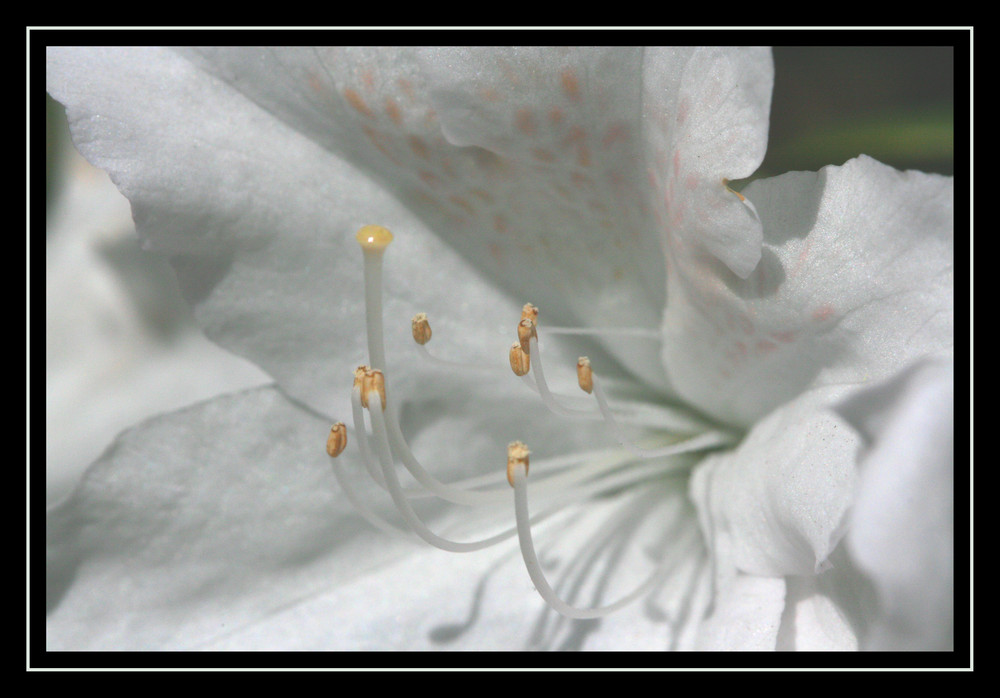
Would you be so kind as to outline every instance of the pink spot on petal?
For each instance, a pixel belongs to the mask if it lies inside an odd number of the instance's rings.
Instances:
[[[536,130],[535,118],[533,113],[530,109],[522,108],[516,112],[514,122],[517,129],[527,135],[533,135]]]
[[[835,314],[835,310],[830,304],[823,304],[814,310],[812,314],[813,320],[819,322],[825,321]]]
[[[776,344],[767,340],[758,340],[755,345],[756,352],[763,354],[767,354],[772,352],[778,348]]]
[[[561,73],[560,77],[562,88],[567,97],[572,101],[578,101],[580,98],[580,88],[579,81],[575,73],[572,69],[566,69]]]
[[[611,125],[606,131],[602,140],[602,145],[604,148],[608,148],[617,142],[626,140],[628,135],[628,128],[623,124],[619,122]]]
[[[357,91],[351,88],[345,88],[343,91],[343,95],[350,105],[357,111],[368,118],[374,118],[374,114]]]
[[[385,111],[392,122],[398,126],[402,125],[403,120],[401,111],[395,102],[392,98],[387,97],[384,104]]]

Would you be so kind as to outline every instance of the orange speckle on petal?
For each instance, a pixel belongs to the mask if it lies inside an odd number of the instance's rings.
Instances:
[[[368,118],[374,118],[374,114],[360,95],[360,94],[351,88],[346,88],[342,91],[344,96],[352,107],[360,113]]]
[[[408,99],[412,101],[414,97],[413,87],[409,80],[402,78],[397,79],[397,84],[403,92]]]
[[[423,159],[428,158],[428,148],[422,139],[414,134],[408,137],[407,141],[414,154]]]
[[[401,111],[395,101],[391,97],[387,97],[384,106],[386,114],[389,116],[390,120],[398,126],[402,125],[403,120]]]
[[[494,243],[488,243],[488,250],[490,255],[498,265],[504,263],[504,254],[503,249],[501,246]]]
[[[828,304],[823,304],[814,310],[812,314],[813,321],[821,322],[830,318],[835,312],[834,308]]]
[[[755,349],[762,354],[766,354],[772,352],[777,349],[777,345],[767,340],[758,340],[755,345]]]
[[[396,156],[391,151],[390,147],[391,139],[385,134],[367,125],[363,125],[363,130],[366,135],[374,146],[395,164],[400,165],[402,164]]]
[[[497,233],[503,234],[509,231],[509,227],[508,223],[505,217],[501,214],[494,215],[494,228]]]
[[[418,175],[423,182],[428,186],[435,187],[440,183],[440,179],[433,173],[426,170],[419,170]]]
[[[455,205],[463,209],[467,214],[474,215],[476,211],[475,207],[460,196],[456,195],[451,195],[448,200]]]
[[[561,72],[560,78],[563,91],[570,100],[577,101],[580,99],[580,86],[579,81],[575,73],[572,69],[567,69]]]
[[[529,109],[525,108],[521,108],[516,111],[514,120],[516,128],[526,135],[533,135],[536,130],[535,118],[533,112]]]
[[[307,81],[310,87],[314,92],[322,94],[325,90],[325,85],[315,73],[309,72],[307,75]]]
[[[531,151],[534,158],[542,162],[550,163],[555,160],[555,155],[549,150],[542,148],[532,148]]]
[[[480,188],[470,189],[470,193],[471,193],[478,198],[487,203],[492,203],[493,198],[488,192]]]
[[[626,126],[619,122],[608,127],[602,139],[602,145],[604,148],[608,148],[617,142],[626,140],[628,135],[628,130]]]

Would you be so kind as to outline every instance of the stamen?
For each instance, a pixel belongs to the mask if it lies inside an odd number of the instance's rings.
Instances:
[[[384,411],[386,407],[386,397],[384,373],[380,370],[376,369],[371,369],[365,372],[362,388],[362,403],[364,407],[369,407],[366,400],[367,396],[373,393],[377,395],[380,399],[382,410]]]
[[[431,531],[415,513],[408,499],[432,495],[461,505],[493,505],[510,496],[495,489],[472,489],[501,484],[474,477],[451,485],[435,479],[414,456],[401,430],[396,409],[387,409],[381,278],[383,254],[393,235],[382,226],[363,226],[356,236],[363,250],[369,366],[357,367],[352,394],[352,409],[357,439],[364,464],[375,483],[388,491],[390,498],[412,532],[403,532],[371,511],[349,486],[334,459],[334,473],[352,504],[372,524],[395,535],[415,535],[429,544],[453,552],[473,552],[517,536],[527,570],[539,593],[555,610],[570,618],[596,618],[617,610],[648,593],[661,580],[667,568],[665,561],[646,582],[615,603],[591,610],[574,607],[559,598],[545,579],[534,549],[530,525],[574,501],[586,500],[649,480],[684,472],[692,466],[690,457],[637,464],[621,450],[609,456],[595,452],[536,462],[536,468],[554,466],[560,469],[534,487],[552,495],[543,511],[531,517],[528,510],[527,483],[529,448],[517,440],[508,446],[507,481],[514,490],[516,527],[481,540],[463,543],[449,540]],[[511,345],[509,360],[514,373],[531,382],[549,409],[564,416],[604,419],[615,432],[623,446],[642,457],[667,456],[713,447],[729,441],[723,432],[709,432],[663,449],[643,449],[626,442],[595,378],[588,357],[581,357],[577,366],[578,381],[582,390],[593,394],[599,410],[578,410],[562,406],[550,391],[545,379],[538,342],[538,308],[525,303],[517,329],[518,341]],[[413,337],[420,351],[435,361],[452,366],[467,366],[430,357],[425,346],[433,336],[426,313],[419,313],[410,320]],[[550,328],[553,333],[630,335],[660,339],[658,331],[635,328],[608,328],[603,330]],[[347,443],[346,427],[341,422],[332,427],[326,450],[333,459],[343,453]],[[396,457],[424,490],[403,490],[396,469]],[[365,428],[363,409],[369,408],[371,438]],[[377,394],[381,409],[372,406],[373,394]]]
[[[347,443],[347,436],[346,427],[343,422],[337,422],[331,428],[326,444],[326,451],[331,458],[336,458],[345,450]]]
[[[579,357],[577,364],[577,368],[578,384],[583,391],[589,394],[593,391],[593,376],[590,361],[588,357]]]
[[[649,449],[638,446],[625,437],[623,430],[616,420],[597,379],[592,370],[589,359],[581,357],[580,362],[586,361],[585,370],[591,390],[587,390],[581,378],[581,388],[589,393],[593,393],[602,417],[614,433],[619,443],[640,458],[651,458],[676,455],[682,453],[722,446],[731,443],[732,439],[731,435],[721,431],[708,431],[686,440],[669,446],[653,449]],[[581,370],[581,365],[578,361],[578,376]]]
[[[756,220],[759,222],[760,218],[753,203],[739,192],[733,189],[729,185],[729,180],[723,177],[722,182],[723,186],[731,193],[737,196],[741,202],[750,210]]]
[[[419,345],[424,345],[430,341],[432,334],[427,315],[428,314],[422,312],[416,314],[412,319],[411,323],[412,329],[412,334],[415,342]]]
[[[599,419],[599,415],[590,410],[581,410],[565,407],[559,403],[548,387],[545,377],[539,349],[537,335],[530,337],[530,354],[534,356],[534,368],[532,372],[540,397],[548,408],[555,413],[563,416]]]
[[[515,441],[508,445],[507,477],[508,481],[513,488],[514,484],[514,468],[522,465],[526,474],[528,472],[530,451],[525,444],[519,441]]]
[[[606,327],[594,328],[562,327],[545,325],[545,332],[549,334],[575,335],[592,336],[632,336],[656,340],[660,340],[662,336],[659,330],[643,328],[627,327]]]
[[[380,469],[376,466],[374,457],[370,450],[364,423],[363,410],[366,405],[367,399],[363,391],[365,374],[369,369],[365,366],[360,366],[355,371],[355,378],[352,390],[352,415],[359,448],[365,467],[373,481],[385,490],[385,482]]]
[[[522,313],[521,320],[530,320],[533,325],[537,325],[539,310],[537,307],[530,303],[526,303],[522,308]]]
[[[523,318],[519,323],[517,330],[518,338],[522,351],[526,353],[530,353],[529,342],[532,336],[536,336],[536,323],[529,318]]]
[[[517,533],[515,528],[485,539],[466,543],[453,541],[443,538],[432,532],[417,516],[408,501],[393,468],[393,463],[383,411],[368,409],[376,442],[376,449],[384,478],[390,495],[397,508],[416,535],[430,544],[436,547],[453,552],[470,552],[486,548],[508,539]]]
[[[523,349],[520,342],[516,342],[511,345],[509,355],[509,359],[511,368],[515,375],[519,376],[523,376],[527,375],[530,369],[530,354]]]
[[[505,370],[501,364],[480,364],[454,361],[437,357],[430,353],[425,345],[431,340],[431,330],[426,313],[418,313],[413,318],[411,322],[413,337],[416,343],[416,348],[423,357],[433,363],[451,370],[466,370],[475,371],[498,372]]]
[[[651,576],[631,592],[616,602],[602,607],[587,609],[578,608],[568,604],[558,597],[546,578],[536,555],[530,528],[530,519],[527,495],[527,468],[525,464],[514,463],[513,482],[518,535],[523,560],[533,584],[540,595],[554,610],[570,618],[582,619],[603,617],[641,598],[663,581],[677,556],[671,556],[655,569]],[[691,527],[687,536],[693,536]]]
[[[408,540],[418,540],[411,532],[403,530],[391,524],[370,509],[359,496],[350,483],[350,478],[346,477],[337,458],[345,449],[347,442],[346,427],[343,422],[338,422],[332,426],[327,442],[327,453],[332,458],[331,463],[335,478],[349,501],[362,517],[375,527],[395,537],[401,537]],[[359,445],[362,451],[366,466],[369,466],[369,457],[363,431],[359,433]],[[358,408],[360,411],[360,401],[357,401]]]

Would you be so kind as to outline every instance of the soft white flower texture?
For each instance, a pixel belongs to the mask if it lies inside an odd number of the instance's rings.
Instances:
[[[351,370],[365,358],[360,260],[352,236],[361,225],[378,222],[397,233],[385,267],[388,369],[414,449],[432,459],[442,480],[490,470],[489,456],[517,437],[550,455],[611,445],[606,433],[568,427],[540,409],[513,379],[441,375],[409,354],[409,318],[419,310],[431,314],[437,351],[454,359],[503,362],[521,303],[533,301],[551,324],[660,328],[663,341],[591,341],[589,354],[638,420],[655,428],[663,405],[698,411],[747,434],[739,446],[698,464],[690,492],[713,564],[711,577],[666,588],[658,599],[572,637],[585,647],[855,648],[869,624],[824,581],[856,495],[860,438],[829,406],[859,386],[887,379],[924,357],[949,357],[952,343],[952,183],[947,177],[897,172],[864,156],[838,167],[755,182],[744,191],[751,208],[723,184],[753,173],[764,154],[773,70],[766,49],[505,48],[68,49],[48,53],[48,88],[66,107],[78,147],[128,195],[145,244],[179,254],[177,269],[209,337],[259,363],[301,408],[272,393],[252,393],[165,418],[128,437],[91,472],[71,508],[54,515],[49,531],[56,586],[48,636],[52,647],[257,647],[416,648],[439,636],[414,630],[447,621],[464,570],[494,564],[401,556],[394,543],[373,554],[364,530],[333,501],[322,459],[323,428],[312,438],[308,408],[329,419],[347,416]],[[536,603],[524,579],[485,605],[461,635],[465,647],[512,649]],[[383,589],[397,565],[425,570],[435,581],[363,598],[370,606],[345,608],[360,588]],[[888,591],[882,607],[920,625],[912,603]],[[568,538],[569,553],[583,560],[586,534]],[[255,478],[274,479],[254,509]],[[673,511],[679,490],[667,488],[663,499]],[[573,356],[556,343],[548,357]],[[633,561],[613,573],[628,580]],[[439,580],[445,564],[455,579]],[[585,506],[581,522],[597,520]]]

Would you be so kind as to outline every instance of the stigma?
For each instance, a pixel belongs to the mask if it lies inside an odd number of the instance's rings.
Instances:
[[[351,391],[353,427],[357,453],[371,482],[390,502],[398,515],[392,522],[362,498],[351,480],[339,464],[348,445],[346,424],[339,422],[332,427],[325,444],[338,482],[360,515],[382,531],[452,552],[469,553],[517,539],[526,570],[536,589],[548,605],[568,618],[597,618],[635,601],[648,591],[655,580],[662,580],[663,566],[652,565],[651,577],[611,604],[584,609],[565,602],[548,582],[536,555],[532,528],[564,509],[675,474],[691,466],[692,458],[731,443],[731,436],[703,425],[688,425],[658,435],[661,443],[652,445],[632,441],[627,426],[635,430],[610,402],[589,357],[579,357],[576,366],[577,381],[582,393],[575,397],[554,394],[546,379],[539,335],[590,334],[588,328],[545,328],[538,306],[526,302],[512,325],[512,338],[508,358],[511,371],[530,389],[524,399],[542,403],[557,420],[587,422],[587,428],[606,435],[608,448],[535,459],[532,492],[545,497],[547,506],[532,516],[528,503],[529,445],[519,440],[508,443],[505,474],[497,469],[496,478],[479,476],[444,482],[412,452],[394,406],[397,399],[388,394],[382,308],[382,266],[384,254],[394,235],[379,225],[365,225],[356,236],[363,253],[365,316],[368,361],[355,369]],[[459,507],[514,507],[506,529],[477,540],[452,540],[426,525],[411,504],[414,499],[434,497]],[[428,315],[420,311],[410,319],[413,341],[422,360],[436,362],[474,382],[479,370],[503,370],[503,365],[469,365],[438,359],[427,348],[432,335]],[[654,331],[627,327],[620,335],[641,338]],[[503,462],[502,454],[469,454],[470,460],[491,459]],[[397,471],[401,465],[416,484],[404,487]],[[615,334],[615,328],[603,328],[592,334]],[[678,533],[679,539],[691,533],[688,526]]]

